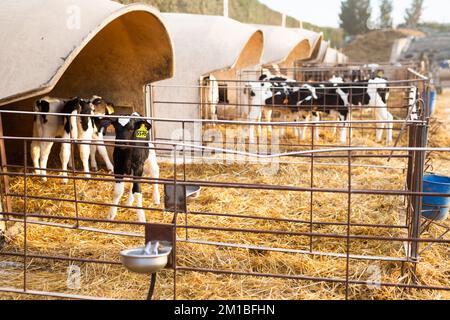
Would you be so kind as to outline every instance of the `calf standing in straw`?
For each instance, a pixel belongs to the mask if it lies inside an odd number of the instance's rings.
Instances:
[[[139,222],[146,222],[145,213],[143,207],[141,183],[139,180],[146,172],[155,180],[159,179],[159,168],[153,144],[150,143],[150,131],[152,126],[148,121],[140,119],[141,115],[135,112],[131,115],[123,118],[109,119],[102,120],[102,126],[114,125],[116,133],[116,141],[113,155],[114,161],[114,172],[116,181],[115,185],[113,205],[110,210],[109,219],[114,220],[117,214],[118,209],[118,205],[124,193],[124,180],[127,176],[132,178],[132,187],[130,191],[127,206],[132,206],[137,198],[137,213]],[[160,196],[157,182],[155,182],[153,188],[154,203],[160,205]]]
[[[35,107],[35,111],[43,114],[36,115],[33,124],[33,138],[53,139],[60,136],[64,139],[77,139],[88,141],[92,139],[93,131],[93,125],[89,116],[94,114],[94,107],[89,100],[74,98],[66,100],[48,97],[36,101]],[[46,174],[47,165],[50,153],[54,143],[53,141],[42,141],[38,140],[31,143],[31,155],[36,174],[44,175],[43,181],[47,181]],[[67,172],[68,164],[70,160],[71,152],[71,143],[62,143],[60,155],[62,166],[63,183],[68,183]],[[80,156],[86,177],[90,178],[89,169],[90,145],[81,143],[79,145]],[[67,114],[65,115],[48,115],[48,113],[59,114]],[[82,115],[82,117],[77,116]]]

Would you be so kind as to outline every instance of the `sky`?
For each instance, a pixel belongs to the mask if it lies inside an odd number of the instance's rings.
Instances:
[[[286,13],[291,16],[300,20],[313,23],[317,25],[324,26],[338,27],[339,23],[339,16],[341,0],[258,0],[275,10]],[[422,21],[432,22],[450,23],[450,1],[446,0],[425,0],[425,9]],[[405,10],[410,4],[412,0],[393,0],[394,8],[393,16],[396,25],[403,22]],[[372,0],[373,12],[373,16],[378,17],[379,13],[378,8],[381,0]]]

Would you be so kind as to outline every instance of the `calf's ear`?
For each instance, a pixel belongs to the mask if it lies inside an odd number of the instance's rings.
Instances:
[[[152,127],[151,123],[148,121],[138,121],[135,123],[134,130],[134,134],[135,138],[140,139],[148,139],[150,136],[150,131]]]
[[[115,106],[111,103],[107,103],[106,109],[109,115],[113,115],[115,112]]]
[[[135,124],[135,125],[134,129],[137,130],[141,128],[143,128],[143,125],[147,130],[151,130],[152,126],[151,122],[147,120],[147,121],[145,120],[141,120],[143,121],[137,121]]]

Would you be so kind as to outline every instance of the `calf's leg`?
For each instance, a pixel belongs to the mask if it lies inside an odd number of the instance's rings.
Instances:
[[[393,141],[393,126],[394,128],[393,119],[394,121],[393,115],[389,112],[387,112],[387,121],[388,119],[389,123],[387,123],[387,138],[386,140],[387,146],[391,145]]]
[[[300,132],[300,137],[301,141],[304,141],[306,138],[306,134],[308,127],[307,125],[303,125]],[[302,121],[309,122],[311,119],[311,117],[312,116],[308,115],[302,119],[304,120]]]
[[[122,180],[121,182],[117,182],[115,183],[114,194],[113,205],[110,209],[110,211],[108,219],[110,220],[114,220],[117,214],[118,209],[117,205],[118,205],[123,195],[124,191],[124,183]]]
[[[270,107],[270,109],[266,110],[266,122],[268,123],[272,122],[272,117],[273,111]],[[267,132],[271,134],[272,134],[272,127],[270,124],[267,128]]]
[[[130,188],[127,204],[127,206],[133,206],[135,201],[135,199],[133,191],[133,183]]]
[[[150,172],[145,172],[153,179],[158,180],[160,176],[160,171],[159,166],[157,162],[156,152],[154,149],[150,149],[149,151],[149,155],[145,168]],[[155,205],[159,205],[160,204],[160,200],[159,185],[157,181],[153,184],[153,198]],[[154,145],[150,144],[150,148],[154,148]]]
[[[337,127],[338,126],[334,125],[332,127],[332,136],[335,137],[336,137],[337,133]],[[339,121],[339,117],[336,117],[336,120]]]
[[[145,212],[143,208],[143,203],[141,183],[138,181],[134,181],[133,184],[131,193],[134,195],[133,199],[133,203],[135,198],[137,200],[137,204],[136,206],[138,207],[137,211],[138,221],[144,223],[146,222]],[[142,165],[137,167],[133,175],[139,178],[143,176],[144,171],[143,164]]]
[[[106,147],[103,145],[97,147],[98,151],[105,163],[109,172],[113,172],[114,171],[114,167],[109,157]]]
[[[109,172],[113,172],[114,171],[114,167],[109,157],[106,146],[104,144],[104,134],[100,131],[95,138],[99,143],[99,145],[94,146],[104,161]],[[95,152],[92,154],[93,149],[91,149],[91,158],[92,156],[95,160]]]
[[[90,146],[82,143],[79,146],[80,156],[83,166],[83,171],[85,172],[85,176],[86,178],[90,178],[91,176],[89,173],[90,170],[89,165],[90,150]]]
[[[307,126],[304,124],[300,125],[296,125],[296,127],[294,130],[296,138],[297,137],[299,137],[300,141],[304,141],[306,138]],[[294,119],[295,122],[301,122],[305,123],[310,121],[310,116],[306,114],[302,111],[300,111],[295,114]],[[289,119],[284,120],[287,122]]]
[[[379,143],[382,141],[383,132],[385,127],[384,123],[379,123],[377,124],[376,137],[376,142]]]
[[[89,161],[91,154],[91,147],[90,143],[92,143],[94,135],[91,127],[86,131],[84,131],[80,132],[80,137],[81,143],[79,144],[79,148],[80,156],[83,166],[83,170],[85,173],[85,177],[90,179],[91,175],[89,174],[90,170],[89,165]]]
[[[35,170],[35,174],[39,175],[42,172],[39,170],[40,166],[40,142],[36,141],[32,141],[31,146],[31,156]]]
[[[97,147],[96,145],[91,145],[90,148],[90,163],[91,169],[93,172],[97,172],[98,171],[98,167],[96,159]]]
[[[35,170],[35,174],[39,175],[42,172],[39,170],[40,166],[40,160],[41,146],[41,142],[39,141],[32,141],[31,143],[30,150],[31,156]],[[33,125],[33,138],[37,138],[42,136],[42,127],[39,131],[39,126],[43,125],[37,122],[36,121]]]
[[[383,121],[383,123],[379,123],[377,124],[376,137],[376,142],[380,143],[382,140],[384,128],[388,128],[387,136],[387,140],[389,140],[389,134],[391,134],[390,140],[393,140],[392,139],[392,131],[389,131],[389,123],[386,122],[388,121],[392,121],[389,119],[393,119],[392,115],[388,112],[387,107],[383,107],[381,106],[376,108],[376,119],[379,121]]]
[[[341,114],[340,117],[341,124],[340,125],[341,129],[340,130],[340,142],[341,144],[345,144],[347,141],[347,134],[348,128],[346,122],[347,118],[345,115]]]
[[[256,122],[261,116],[261,109],[260,107],[252,106],[251,109],[249,116],[250,123],[251,122]],[[249,139],[249,143],[252,144],[256,143],[255,138],[255,125],[250,125]]]
[[[137,211],[138,221],[142,223],[145,223],[146,221],[145,212],[143,208],[143,198],[140,183],[133,183],[133,186],[132,191],[134,195],[134,196],[137,200],[137,202],[136,206],[138,207]]]
[[[314,140],[317,142],[319,142],[320,138],[319,130],[319,126],[316,124],[313,125],[314,136]],[[312,121],[315,122],[319,122],[320,120],[320,116],[318,112],[313,112],[311,116]]]
[[[60,174],[64,177],[63,179],[63,183],[68,183],[68,177],[67,179],[68,174],[67,172],[68,168],[68,164],[70,160],[71,154],[71,144],[69,143],[62,143],[60,153],[60,159],[62,164],[62,168],[63,172]],[[69,139],[70,135],[66,132],[63,137],[63,139]]]
[[[46,175],[46,170],[49,156],[51,149],[53,145],[53,142],[41,142],[40,155],[40,163],[41,173],[42,175]],[[46,179],[48,178],[44,177],[41,179],[45,182],[48,180]]]

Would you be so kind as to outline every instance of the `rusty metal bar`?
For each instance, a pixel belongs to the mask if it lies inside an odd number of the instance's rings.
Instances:
[[[294,232],[271,230],[248,229],[228,228],[201,226],[191,225],[193,226],[178,226],[178,228],[186,228],[198,230],[223,231],[262,234],[285,235],[290,236],[321,237],[341,239],[346,239],[347,235],[317,233],[301,232]],[[371,236],[351,235],[349,239],[360,240],[366,240],[389,241],[397,242],[408,241],[415,241],[425,243],[440,243],[445,244],[450,243],[450,240],[428,239],[423,239],[407,237],[389,237]],[[82,221],[97,223],[111,223],[120,225],[124,224],[135,225],[146,225],[138,222],[115,221],[97,219],[79,218]],[[37,214],[32,215],[28,214],[28,218],[42,218],[58,220],[74,220],[73,217],[46,216]],[[28,221],[28,224],[44,224],[44,222]],[[95,232],[108,233],[108,230],[94,229]],[[15,213],[8,213],[8,215],[15,216],[23,216],[23,214]],[[116,231],[110,231],[114,234],[120,235],[124,232]],[[130,234],[126,233],[123,235],[134,236],[136,234]],[[84,229],[89,231],[89,228],[84,228],[80,227],[80,231]],[[66,226],[71,229],[77,229],[73,226]],[[61,226],[58,224],[51,224],[56,227]],[[355,227],[359,226],[351,224],[351,226]],[[20,220],[16,220],[15,221],[20,222]]]
[[[234,271],[221,270],[217,270],[205,268],[201,268],[179,267],[179,271],[186,271],[208,273],[221,274],[241,276],[249,276],[271,278],[285,279],[296,280],[311,281],[315,282],[338,283],[345,285],[346,281],[345,279],[329,278],[313,277],[297,275],[287,275],[275,274],[259,273],[253,272],[253,273]],[[450,287],[429,286],[421,285],[408,284],[398,283],[385,283],[381,282],[376,284],[382,287],[389,287],[409,289],[426,290],[446,291],[450,291]],[[349,285],[367,285],[367,282],[363,281],[352,280],[348,280]]]
[[[5,142],[3,138],[4,134],[3,129],[3,124],[2,115],[0,112],[0,159],[2,178],[2,182],[0,186],[1,197],[1,201],[4,201],[4,205],[2,202],[1,210],[12,211],[12,205],[10,197],[6,195],[9,191],[10,186],[9,183],[9,176],[5,175],[8,171],[7,166],[7,160],[6,153]],[[6,222],[5,223],[5,227],[7,227]]]
[[[187,240],[179,239],[178,242],[190,244],[223,247],[241,249],[253,250],[262,251],[283,253],[290,254],[301,254],[313,256],[331,257],[338,258],[347,259],[347,254],[332,253],[328,252],[304,250],[292,249],[269,247],[250,245],[244,245],[229,243],[216,242],[212,241],[196,240]],[[397,257],[369,256],[367,255],[354,255],[350,255],[350,259],[356,260],[375,261],[398,262],[405,262],[409,261],[405,258]]]
[[[25,293],[27,290],[27,270],[28,256],[27,225],[27,213],[28,209],[27,186],[27,146],[26,141],[23,142],[24,158],[24,175],[23,173],[24,181],[24,207],[23,211],[24,215],[23,216],[24,244],[23,267],[23,289]]]
[[[190,215],[211,216],[244,219],[259,220],[276,222],[287,223],[305,224],[310,225],[310,221],[306,221],[294,219],[273,218],[267,217],[242,215],[226,213],[213,213],[188,211]],[[128,222],[115,220],[113,221],[88,218],[75,218],[68,216],[57,216],[37,214],[27,214],[29,218],[35,218],[59,220],[71,220],[83,222],[104,223],[110,223],[123,224]],[[361,227],[379,229],[398,229],[400,230],[409,228],[408,226],[396,225],[386,225],[380,224],[380,225],[356,223],[351,223],[350,225],[356,228]],[[347,226],[346,222],[322,222],[314,221],[312,225],[323,226]],[[87,230],[90,228],[82,227],[76,227],[76,225],[60,225],[72,229]],[[22,217],[23,214],[15,212],[17,213],[4,213],[10,217]],[[28,224],[43,224],[46,222],[38,221],[33,221],[28,219]],[[11,221],[20,222],[24,221],[14,218],[10,218]],[[96,229],[96,231],[105,233],[109,230]]]
[[[4,287],[0,287],[0,292],[9,293],[14,293],[23,295],[36,296],[48,297],[68,299],[83,300],[91,300],[95,301],[96,300],[100,301],[105,300],[112,300],[111,298],[99,297],[79,295],[62,293],[50,292],[44,291],[30,290],[24,291],[19,289],[13,288]]]

